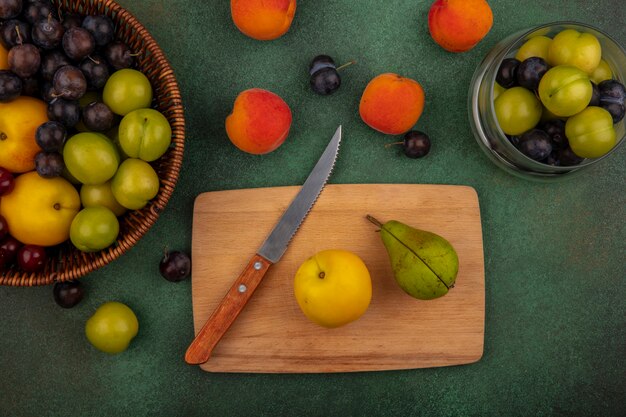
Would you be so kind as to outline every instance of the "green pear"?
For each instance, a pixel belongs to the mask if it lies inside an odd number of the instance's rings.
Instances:
[[[425,300],[438,298],[445,295],[454,285],[458,271],[459,264],[457,254],[452,245],[445,238],[433,233],[413,228],[400,222],[393,220],[383,224],[368,214],[367,219],[379,227],[382,240],[387,250],[394,273],[395,280],[406,293],[415,298]]]

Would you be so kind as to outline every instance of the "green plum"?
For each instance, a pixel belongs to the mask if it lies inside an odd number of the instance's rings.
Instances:
[[[616,144],[616,132],[614,128],[612,116],[608,111],[600,107],[590,106],[578,114],[569,118],[566,123],[565,128],[565,132],[572,150],[578,156],[584,158],[597,158],[602,156],[609,152]]]
[[[496,82],[495,84],[494,82],[493,92],[493,96],[494,100],[498,98],[500,94],[506,90],[506,89]]]
[[[158,194],[159,186],[159,180],[158,176],[152,167],[146,162],[142,160],[134,158],[130,158],[123,161],[118,170],[111,183],[112,192],[116,200],[123,206],[132,210],[142,209],[148,202]]]
[[[534,36],[528,40],[520,47],[515,56],[515,58],[521,62],[529,58],[534,57],[538,57],[548,61],[548,53],[549,49],[552,39],[546,36]]]
[[[111,179],[117,170],[120,161],[120,157],[114,144],[103,134],[86,132],[74,135],[67,141],[63,149],[63,158],[68,172],[75,178],[83,184],[91,184],[89,185],[101,184]]]
[[[592,97],[593,92],[593,88],[587,73],[576,67],[567,65],[561,65],[552,68],[543,76],[539,84],[538,92],[542,103],[550,112],[557,116],[564,117],[568,117],[578,113],[587,107]]]
[[[614,77],[611,69],[609,65],[606,61],[602,59],[600,63],[596,69],[591,73],[590,77],[591,81],[595,83],[595,84],[599,84],[603,81],[610,80]]]
[[[64,178],[74,185],[81,185],[81,182],[77,179],[68,171],[67,166],[64,166],[63,170],[60,176]]]
[[[139,71],[131,69],[122,69],[112,74],[105,85],[103,91],[103,102],[116,114],[123,116],[135,110],[150,107],[153,96],[153,91],[150,83],[147,77]]]
[[[536,126],[540,120],[542,113],[542,108],[541,103],[532,92],[522,87],[514,87],[500,93],[494,104],[495,111],[499,126],[505,134],[514,136],[520,135]]]
[[[127,305],[117,302],[108,302],[101,305],[91,317],[87,321],[85,327],[85,334],[90,343],[99,350],[106,353],[113,354],[121,353],[126,350],[132,340],[138,334],[139,324],[137,318],[133,311]]]
[[[122,120],[119,127],[119,143],[124,153],[133,158],[138,158],[150,162],[160,158],[167,150],[171,142],[172,131],[168,120],[159,111],[152,109],[140,109],[127,114]]]
[[[570,65],[578,68],[590,75],[598,66],[601,60],[602,52],[600,43],[594,35],[589,33],[582,33],[572,29],[566,29],[557,34],[553,39],[549,47],[548,56],[548,62],[551,66]]]
[[[91,207],[102,206],[108,208],[117,216],[121,216],[126,212],[126,208],[125,208],[119,204],[112,193],[110,180],[106,183],[94,185],[82,185],[80,192],[80,197],[83,207]]]
[[[84,252],[95,252],[106,248],[113,244],[117,238],[119,231],[119,221],[113,212],[108,208],[101,206],[83,208],[76,216],[71,223],[70,230],[70,240],[75,247]]]

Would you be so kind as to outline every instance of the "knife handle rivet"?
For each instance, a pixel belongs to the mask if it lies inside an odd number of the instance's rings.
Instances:
[[[254,269],[258,271],[259,269],[260,271],[262,267],[262,263],[258,261],[254,263]]]
[[[239,285],[238,289],[239,293],[243,293],[246,292],[247,288],[246,285],[242,284],[240,285]]]

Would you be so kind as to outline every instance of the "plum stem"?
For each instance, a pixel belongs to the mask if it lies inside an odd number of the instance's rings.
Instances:
[[[388,148],[392,146],[401,145],[405,143],[402,141],[399,142],[389,143],[384,145],[386,149],[387,148]]]
[[[23,44],[23,39],[20,31],[19,26],[16,26],[15,28],[17,35],[18,39],[18,44],[21,45]]]
[[[339,71],[357,63],[357,61],[353,60],[350,61],[336,68],[336,71]]]

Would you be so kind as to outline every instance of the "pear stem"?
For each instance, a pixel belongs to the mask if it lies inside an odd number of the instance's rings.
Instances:
[[[380,228],[384,227],[383,226],[383,224],[379,221],[370,215],[366,215],[367,220],[374,224]]]

